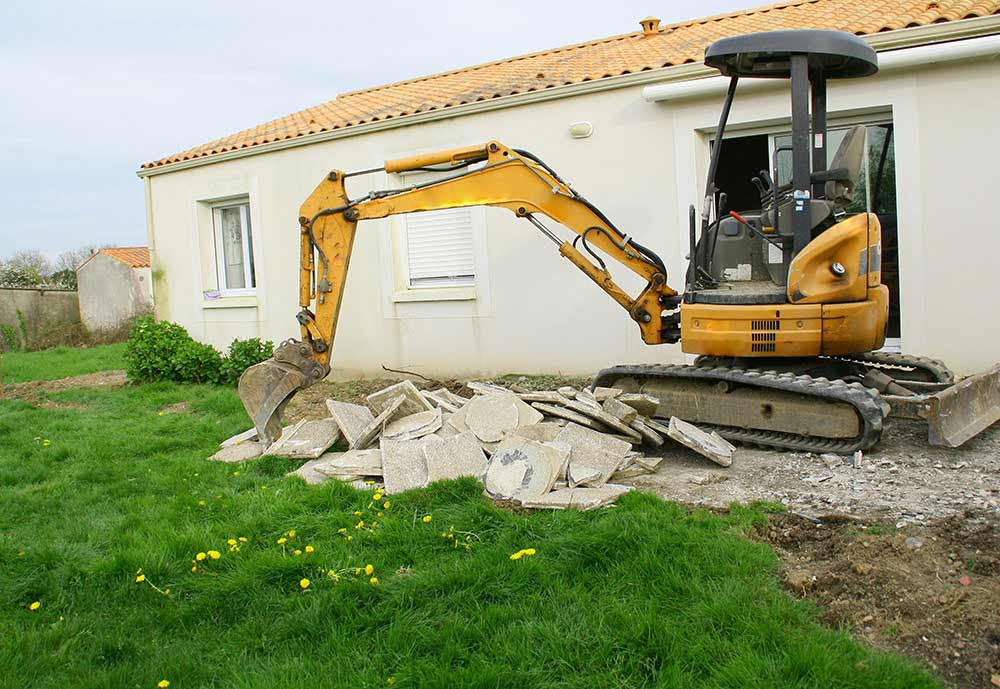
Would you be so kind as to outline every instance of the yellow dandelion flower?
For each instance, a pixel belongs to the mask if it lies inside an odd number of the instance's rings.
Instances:
[[[28,606],[29,610],[33,611],[37,611],[41,606],[41,605],[40,601],[34,601]]]
[[[41,436],[35,436],[34,439],[36,441],[40,441],[42,440]]]
[[[306,578],[302,578],[299,583],[301,589],[305,590],[306,589],[310,586],[310,580]]]
[[[390,509],[391,505],[391,501],[387,501],[383,503],[383,508],[387,510]]]
[[[342,535],[345,534],[346,534],[347,530],[346,528],[340,528],[337,533]]]
[[[311,553],[314,552],[314,547],[310,545],[307,545],[305,548],[305,552],[307,553]]]
[[[235,539],[231,538],[227,540],[227,544],[231,546],[233,546],[237,545],[237,540]]]
[[[293,551],[293,555],[295,556],[299,556],[302,554],[302,550],[298,549],[296,549]]]
[[[353,536],[348,535],[347,538],[348,542],[349,541],[353,540]]]
[[[191,568],[191,572],[194,573],[198,571],[198,570],[197,566],[192,566]]]
[[[394,677],[389,677],[385,682],[389,685],[394,685],[396,682],[396,678]]]
[[[163,591],[164,595],[165,595],[169,596],[171,592],[171,588],[167,588]]]
[[[231,474],[235,477],[235,476],[239,476],[240,471],[235,471]]]
[[[356,576],[360,576],[362,571],[362,568],[358,567],[356,568],[355,568],[354,572]]]
[[[164,412],[163,411],[159,411],[158,414],[158,416],[163,416],[164,414]]]
[[[242,543],[246,543],[247,542],[247,538],[245,537],[240,537],[239,536],[238,541]]]
[[[206,505],[206,501],[204,500],[199,500],[197,505],[202,507]]]
[[[533,548],[529,548],[524,550],[524,554],[527,555],[532,556],[536,554],[536,550]]]
[[[199,561],[203,561],[207,556],[205,552],[200,552],[196,554],[196,560]]]
[[[364,527],[365,522],[362,520],[360,520],[355,526],[354,528],[356,529],[360,529]]]
[[[383,512],[379,511],[380,512],[377,512],[376,516],[380,518],[383,516]]]
[[[158,689],[166,689],[170,684],[169,680],[164,679],[160,681],[159,681],[157,685]]]
[[[144,574],[138,574],[135,578],[135,583],[140,583],[144,582],[146,578]]]
[[[372,576],[369,580],[369,583],[373,586],[377,586],[379,581],[377,577]]]
[[[213,550],[209,550],[208,552],[207,550],[207,555],[212,559],[218,559],[222,556],[221,555],[218,551]]]
[[[296,536],[296,532],[295,530],[291,530],[287,532],[288,538],[293,538]]]
[[[523,556],[524,555],[523,551],[519,551],[510,555],[510,559],[513,560],[520,560]]]
[[[354,514],[352,515],[357,516],[361,516],[362,513],[360,511],[356,511],[352,513]]]
[[[378,492],[373,495],[372,499],[373,501],[377,501],[381,500],[383,496],[383,492]]]
[[[428,523],[432,521],[432,516],[428,514],[423,517],[422,520],[424,523]]]
[[[366,575],[370,576],[374,573],[374,568],[372,564],[367,564],[364,569]]]
[[[277,544],[283,544],[287,542],[287,539],[284,537],[282,537],[276,540]]]
[[[51,443],[51,441],[47,439],[46,439],[42,441],[43,446],[49,446]]]

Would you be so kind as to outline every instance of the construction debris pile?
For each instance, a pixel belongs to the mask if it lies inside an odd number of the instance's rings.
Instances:
[[[237,462],[264,455],[310,460],[292,473],[313,484],[333,478],[363,486],[366,481],[380,481],[389,495],[425,486],[434,481],[469,476],[481,480],[489,497],[529,508],[589,510],[608,504],[632,488],[614,482],[656,470],[663,457],[645,455],[640,447],[657,448],[672,438],[723,466],[730,466],[735,448],[721,437],[673,417],[667,425],[652,418],[660,401],[648,395],[609,388],[532,391],[473,382],[466,385],[475,394],[469,399],[445,389],[420,390],[408,379],[367,396],[367,406],[327,399],[329,418],[301,421],[285,428],[280,438],[268,448],[257,442],[254,429],[227,440],[211,460]],[[327,451],[342,437],[347,452]]]

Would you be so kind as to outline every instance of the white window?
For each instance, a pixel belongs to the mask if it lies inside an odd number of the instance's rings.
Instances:
[[[252,294],[256,288],[252,237],[250,221],[249,202],[236,203],[228,202],[213,207],[213,218],[216,261],[219,291],[225,295]]]
[[[476,262],[473,238],[473,212],[471,208],[448,209],[405,214],[404,222],[407,267],[410,289],[475,286]]]

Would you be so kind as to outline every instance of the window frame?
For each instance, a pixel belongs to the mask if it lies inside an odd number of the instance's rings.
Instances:
[[[213,231],[213,243],[215,258],[217,290],[222,297],[255,296],[257,291],[256,262],[253,253],[253,243],[250,198],[222,200],[211,204]],[[221,211],[239,207],[242,238],[242,243],[244,284],[250,287],[229,288],[226,281],[226,266],[222,232]]]
[[[468,276],[440,277],[428,278],[416,278],[416,280],[438,280],[442,282],[432,283],[416,284],[411,263],[410,246],[410,232],[409,219],[415,215],[425,215],[440,211],[425,211],[417,213],[407,213],[401,215],[402,233],[401,231],[403,256],[405,267],[405,278],[404,287],[408,290],[422,290],[439,289],[443,290],[458,289],[475,289],[477,282],[475,248],[475,216],[471,207],[462,207],[454,209],[442,209],[446,211],[455,210],[463,210],[468,216],[468,235],[472,256],[472,274]]]

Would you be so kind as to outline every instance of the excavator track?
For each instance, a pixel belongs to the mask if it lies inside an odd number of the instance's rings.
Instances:
[[[706,422],[703,418],[686,418],[702,427],[713,430],[728,439],[767,447],[815,452],[851,453],[873,447],[880,438],[889,408],[876,391],[866,388],[860,384],[796,374],[725,366],[679,365],[655,365],[619,365],[601,371],[594,379],[593,386],[609,387],[642,388],[645,383],[660,382],[676,383],[680,386],[698,385],[699,405],[710,406],[714,396],[720,405],[733,389],[749,389],[760,398],[761,408],[768,405],[769,397],[792,394],[798,398],[818,405],[829,404],[851,408],[856,418],[852,434],[845,438],[803,434],[793,427],[781,429],[765,428],[758,414],[749,414],[744,419],[734,418],[732,424]],[[671,415],[661,407],[659,415]]]
[[[953,383],[955,379],[954,374],[944,362],[933,358],[884,352],[869,352],[869,353],[830,357],[829,358],[850,363],[855,363],[880,370],[899,381],[909,381],[943,383]]]

